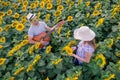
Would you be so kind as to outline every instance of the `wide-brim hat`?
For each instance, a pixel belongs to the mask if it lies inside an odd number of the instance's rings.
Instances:
[[[27,19],[31,21],[36,15],[36,14],[29,13],[26,17]]]
[[[94,31],[93,31],[87,26],[83,26],[78,29],[75,29],[74,32],[74,38],[80,40],[86,41],[90,41],[94,39],[96,35]]]

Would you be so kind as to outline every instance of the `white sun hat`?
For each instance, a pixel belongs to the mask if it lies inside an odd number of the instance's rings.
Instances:
[[[96,35],[94,32],[95,31],[93,31],[87,26],[83,26],[78,29],[75,29],[74,32],[74,38],[80,40],[86,41],[90,41],[94,39]]]
[[[29,13],[26,17],[28,20],[32,20],[36,15],[36,14]]]

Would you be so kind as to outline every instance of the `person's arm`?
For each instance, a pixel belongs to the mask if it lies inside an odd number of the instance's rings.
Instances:
[[[85,57],[86,56],[87,57],[83,58],[79,57],[78,55],[74,54],[70,55],[76,58],[81,61],[88,63],[89,63],[92,55],[91,53],[86,53]]]
[[[59,23],[57,24],[52,27],[52,28],[46,25],[48,24],[44,23],[45,27],[48,31],[50,31],[54,29],[57,30],[58,29],[57,25],[58,27],[58,24],[60,25],[60,23]],[[63,20],[61,24],[64,24],[65,20],[64,22]]]
[[[28,42],[31,44],[35,44],[37,42],[33,40],[33,37],[29,36],[28,37]]]
[[[46,31],[51,31],[53,28],[48,27],[50,26],[46,26],[44,27],[48,30]]]

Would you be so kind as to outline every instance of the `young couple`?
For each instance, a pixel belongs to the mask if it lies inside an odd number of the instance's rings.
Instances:
[[[96,36],[94,32],[95,31],[92,31],[89,27],[85,26],[80,27],[79,29],[75,29],[74,32],[74,38],[80,40],[79,44],[76,46],[72,47],[73,50],[76,50],[76,54],[69,55],[75,58],[74,63],[75,65],[79,65],[83,63],[84,62],[89,63],[92,56],[95,50],[95,36]],[[43,45],[45,46],[40,48],[44,48],[45,50],[45,47],[49,44],[50,38],[48,34],[45,32],[48,32],[46,31],[51,32],[58,29],[61,24],[64,24],[65,21],[62,21],[53,27],[51,28],[48,26],[47,25],[45,22],[40,21],[36,18],[36,14],[29,13],[27,16],[27,18],[29,21],[31,25],[28,31],[28,40],[30,44],[36,44],[34,43],[38,42]]]

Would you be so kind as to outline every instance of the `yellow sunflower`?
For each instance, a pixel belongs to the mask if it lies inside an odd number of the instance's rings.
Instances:
[[[26,35],[25,34],[24,39],[28,39],[28,35]]]
[[[18,21],[14,21],[13,20],[12,25],[13,28],[17,26],[19,23]]]
[[[116,65],[119,67],[117,67],[119,71],[120,69],[120,60],[119,60]]]
[[[56,65],[60,63],[63,59],[61,58],[59,59],[53,60],[52,63],[54,65]]]
[[[1,33],[3,29],[2,28],[1,26],[0,28],[0,33]]]
[[[97,65],[99,65],[102,69],[106,64],[106,59],[102,53],[97,55],[96,55],[95,59],[97,63]]]
[[[24,45],[28,44],[28,40],[23,40],[20,44],[21,46],[25,46]]]
[[[56,11],[54,12],[54,16],[60,16],[62,12],[59,10],[60,11]]]
[[[2,1],[1,3],[3,8],[5,6],[5,2]]]
[[[40,10],[37,14],[37,18],[39,19],[41,15],[41,14]]]
[[[21,31],[24,29],[24,25],[21,23],[16,26],[16,30]]]
[[[106,78],[103,80],[110,80],[115,78],[115,74],[111,74]]]
[[[6,4],[6,6],[9,6],[11,4],[10,1],[7,1]]]
[[[38,42],[35,44],[35,49],[38,49],[39,48],[41,44]]]
[[[23,14],[22,19],[26,19],[26,15],[24,15]]]
[[[101,25],[102,23],[103,25],[104,19],[105,18],[100,18],[97,23],[96,26],[97,27]]]
[[[36,0],[35,3],[37,7],[39,5],[39,1]]]
[[[33,62],[32,61],[32,65],[35,65],[41,58],[41,56],[40,55],[36,55],[36,56]]]
[[[68,16],[67,19],[67,21],[72,21],[73,19],[73,17],[72,16]]]
[[[70,1],[71,0],[66,0],[67,5]]]
[[[10,26],[11,25],[5,25],[4,31],[5,30],[7,32],[9,30]]]
[[[47,47],[46,50],[46,54],[48,54],[51,50],[52,46],[51,45]]]
[[[7,38],[3,37],[0,39],[0,42],[5,43],[6,39]]]
[[[18,8],[18,4],[12,4],[13,8],[16,9]]]
[[[10,80],[15,80],[15,77],[10,77]]]
[[[31,3],[33,4],[30,4],[30,8],[33,9],[37,7],[35,3]]]
[[[0,15],[1,17],[5,16],[5,13],[0,11]]]
[[[23,5],[22,7],[22,11],[26,11],[27,7],[26,9],[26,5]]]
[[[68,39],[71,33],[71,30],[68,30],[66,36]]]
[[[120,36],[117,36],[117,40],[120,40]]]
[[[49,77],[48,77],[44,80],[49,80]]]
[[[62,28],[62,26],[60,26],[57,31],[58,34],[60,35]]]
[[[29,54],[33,54],[34,48],[36,46],[32,45],[34,46],[31,46],[29,50]]]
[[[90,1],[87,1],[86,4],[86,6],[89,6],[90,5]]]
[[[9,17],[12,13],[12,10],[10,8],[7,12],[7,14]]]
[[[106,39],[105,42],[105,43],[108,48],[111,48],[114,43],[114,39],[112,38],[108,38],[110,39]]]
[[[21,23],[24,24],[25,24],[27,20],[26,19],[22,19]]]
[[[26,5],[28,5],[28,1],[24,1],[23,4],[24,5],[28,6]]]
[[[57,5],[60,5],[61,4],[61,0],[57,0]]]
[[[115,52],[115,53],[117,57],[120,57],[120,50],[118,51]]]
[[[58,5],[60,6],[57,6],[57,10],[59,10],[61,11],[65,8],[61,5]]]
[[[28,72],[32,70],[34,66],[35,65],[30,64],[27,69],[26,72]]]
[[[98,2],[94,7],[95,11],[96,10],[99,8],[101,8],[101,6],[102,6],[100,2]]]
[[[72,40],[74,41],[71,41],[66,45],[70,47],[76,44],[76,40]]]
[[[37,61],[41,59],[41,57],[38,53],[35,58],[36,61],[37,59]]]
[[[6,60],[6,58],[0,58],[0,66],[4,64]]]
[[[3,22],[2,16],[1,15],[0,18],[0,26]]]
[[[90,13],[87,13],[86,16],[87,18],[90,17]]]
[[[63,51],[67,51],[65,52],[69,55],[72,55],[73,53],[72,47],[71,49],[69,46],[65,46],[62,50]]]
[[[97,16],[101,13],[97,10],[96,10],[93,12],[93,16]]]
[[[14,67],[15,66],[16,67],[20,65],[19,63],[15,63]]]
[[[21,5],[23,2],[23,0],[18,0],[18,1]]]
[[[50,14],[46,14],[46,16],[45,20],[48,21],[51,15]]]
[[[47,9],[52,9],[53,6],[52,3],[48,3],[47,5]]]
[[[8,52],[8,56],[13,56],[14,55],[14,51],[12,50]]]
[[[16,45],[13,49],[13,51],[16,51],[20,49],[21,47],[21,45]]]
[[[79,5],[83,0],[79,0],[77,4]]]
[[[43,8],[45,7],[45,2],[43,1],[40,2],[40,7]]]
[[[19,13],[15,13],[13,17],[15,18],[19,18],[20,14]]]
[[[64,80],[72,80],[72,78],[68,77]]]
[[[24,70],[24,67],[20,67],[22,68],[16,70],[13,75],[17,75]]]
[[[2,44],[1,46],[0,44],[0,49],[3,48]]]

